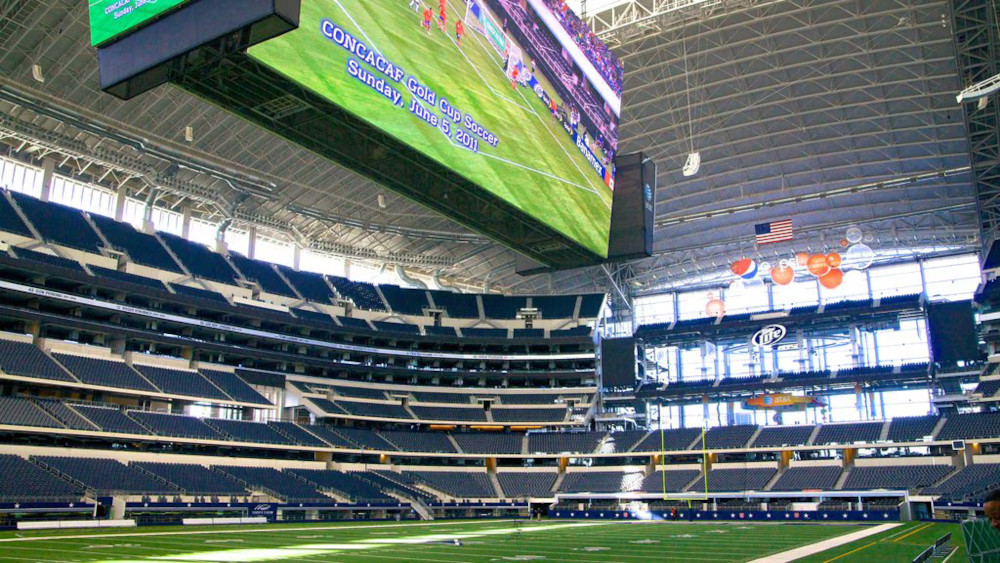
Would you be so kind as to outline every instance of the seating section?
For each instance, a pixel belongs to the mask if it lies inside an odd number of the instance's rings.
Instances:
[[[992,397],[1000,393],[1000,379],[989,380],[981,381],[973,392],[981,394],[984,397]]]
[[[814,441],[814,445],[837,444],[849,444],[859,442],[878,442],[883,424],[882,422],[862,422],[860,423],[834,424],[822,425]]]
[[[330,303],[333,292],[321,274],[308,272],[301,272],[281,265],[277,265],[278,269],[304,297],[308,300],[319,303],[326,304]]]
[[[101,245],[101,240],[80,211],[60,204],[46,203],[28,195],[12,192],[15,202],[29,220],[41,234],[46,241],[90,252],[96,253]]]
[[[488,476],[483,472],[443,472],[422,471],[418,472],[405,472],[420,482],[426,483],[430,487],[456,498],[464,499],[481,498],[496,498],[497,494],[492,485]]]
[[[930,486],[942,480],[955,469],[949,465],[904,465],[900,466],[865,466],[852,468],[842,488],[848,490],[887,489],[905,489],[914,490]]]
[[[989,413],[978,413],[954,415],[948,416],[936,439],[941,440],[974,439],[981,438],[995,438],[1000,437],[1000,412],[991,412]]]
[[[347,386],[331,385],[330,387],[334,390],[335,394],[346,397],[376,400],[386,400],[387,398],[385,392],[381,390],[372,388],[352,387]]]
[[[527,300],[523,297],[510,297],[499,295],[484,294],[480,296],[485,314],[485,317],[489,319],[506,319],[511,320],[515,319],[519,311],[527,306]]]
[[[140,411],[129,411],[129,416],[152,430],[158,435],[162,436],[216,440],[225,440],[226,438],[197,418],[179,415]]]
[[[131,225],[96,215],[92,215],[92,219],[108,241],[117,250],[125,252],[131,261],[138,264],[176,273],[181,273],[182,270],[154,236],[137,231]]]
[[[197,372],[174,369],[155,366],[149,366],[133,364],[134,369],[138,371],[148,380],[158,387],[165,393],[177,395],[228,401],[232,399]]]
[[[356,447],[371,449],[395,451],[397,448],[383,438],[376,431],[363,428],[343,427],[329,427],[334,432],[347,440]]]
[[[550,409],[523,409],[501,408],[493,408],[491,412],[494,421],[499,422],[531,422],[550,423],[563,422],[566,416],[567,412],[565,407]]]
[[[0,195],[0,231],[11,233],[25,237],[33,238],[34,236],[16,212],[5,195],[8,191],[4,190]]]
[[[519,434],[495,433],[453,433],[452,435],[464,453],[485,454],[521,454],[522,444],[523,435]]]
[[[81,382],[94,385],[123,389],[129,389],[156,393],[160,391],[152,385],[137,372],[129,366],[125,362],[57,353],[51,355],[78,378]]]
[[[990,490],[996,486],[996,478],[1000,473],[1000,464],[975,464],[967,466],[936,486],[926,488],[922,491],[923,495],[939,496],[953,501],[976,500],[981,501]]]
[[[577,296],[540,296],[532,297],[531,303],[532,307],[538,309],[542,319],[571,319],[575,310],[577,301]]]
[[[296,445],[293,441],[267,424],[258,422],[235,420],[211,419],[204,422],[209,426],[220,433],[230,437],[235,441],[285,445]]]
[[[0,396],[0,424],[22,426],[38,427],[61,428],[64,426],[58,420],[46,412],[30,400]]]
[[[0,502],[75,502],[83,496],[82,488],[57,477],[51,473],[15,455],[0,454]]]
[[[589,337],[591,334],[591,328],[587,326],[581,326],[572,328],[559,330],[550,330],[549,335],[550,338],[566,338]]]
[[[641,490],[645,492],[681,492],[697,477],[701,475],[700,470],[688,469],[681,470],[660,470],[650,473],[643,481]],[[691,486],[691,490],[704,490],[704,479],[698,479],[700,480]]]
[[[91,265],[90,270],[97,276],[108,280],[112,280],[118,282],[134,284],[143,286],[160,291],[166,292],[166,287],[160,280],[146,277],[121,271],[109,269]]]
[[[486,422],[486,416],[483,407],[479,406],[466,408],[453,407],[438,407],[414,405],[409,408],[420,420],[437,421],[478,422]]]
[[[58,457],[39,456],[32,459],[60,475],[64,475],[74,481],[81,483],[88,489],[92,489],[102,496],[110,496],[114,494],[153,495],[178,494],[178,489],[137,469],[109,459]]]
[[[460,404],[470,404],[471,399],[469,394],[451,393],[443,393],[431,392],[415,391],[411,393],[416,401],[421,402]]]
[[[688,449],[697,438],[699,447],[700,447],[702,430],[699,428],[683,428],[679,429],[668,429],[661,431],[654,431],[647,435],[632,451],[641,452],[659,451],[662,449],[665,451],[678,451]]]
[[[384,285],[379,288],[389,304],[393,312],[400,314],[422,316],[425,308],[429,307],[424,290],[415,290],[402,288],[397,286]]]
[[[272,406],[272,403],[251,387],[236,374],[229,372],[207,369],[200,369],[199,372],[209,381],[223,391],[234,400],[241,402],[260,405]]]
[[[335,402],[349,414],[360,417],[372,417],[398,419],[412,419],[411,415],[400,404],[362,402],[339,399]]]
[[[0,339],[0,368],[7,374],[44,379],[75,382],[76,380],[41,350],[30,343]]]
[[[228,305],[229,303],[223,295],[214,291],[207,290],[200,288],[174,283],[168,285],[179,295],[196,298],[204,300],[213,301],[220,305],[224,304]]]
[[[461,328],[464,337],[471,338],[503,339],[506,339],[508,335],[507,329],[489,328]]]
[[[347,473],[334,470],[305,470],[295,469],[288,472],[304,479],[320,490],[328,491],[348,499],[353,502],[360,503],[395,503],[399,501],[384,493],[372,483],[361,478],[359,474]]]
[[[581,303],[579,315],[579,318],[584,319],[590,319],[599,317],[605,297],[603,294],[586,294],[581,296]]]
[[[637,444],[643,440],[649,433],[647,430],[629,430],[625,431],[615,432],[611,433],[607,442],[607,446],[602,451],[608,453],[620,453],[629,451]]]
[[[246,279],[257,283],[264,292],[289,297],[296,297],[295,293],[269,263],[248,258],[236,253],[230,253],[229,258]]]
[[[132,463],[131,466],[151,474],[171,484],[185,494],[192,495],[220,496],[243,495],[247,494],[247,490],[234,479],[200,465],[148,462]]]
[[[618,471],[597,471],[595,472],[567,472],[561,484],[559,492],[570,493],[582,493],[586,492],[597,493],[616,493],[641,491],[644,478],[643,473],[625,473]]]
[[[939,416],[932,415],[928,416],[908,417],[895,418],[890,423],[887,440],[893,442],[911,442],[921,440],[923,437],[931,435],[939,420]]]
[[[86,419],[62,401],[35,399],[34,402],[49,414],[56,418],[61,423],[68,428],[78,430],[85,430],[92,431],[100,429],[97,426]]]
[[[431,290],[430,294],[436,308],[446,310],[449,317],[455,318],[476,319],[480,318],[477,295],[456,293],[443,291],[435,291]]]
[[[769,490],[776,491],[828,490],[834,489],[842,469],[838,466],[822,466],[816,467],[803,466],[789,468]]]
[[[456,449],[445,433],[427,432],[392,431],[385,430],[379,433],[382,437],[402,451],[441,453],[456,453]]]
[[[362,447],[336,432],[331,427],[324,425],[315,425],[309,427],[309,433],[314,434],[326,443],[330,447],[338,447],[350,449],[356,449]]]
[[[403,335],[420,336],[420,330],[418,326],[406,323],[394,322],[373,321],[373,324],[378,331],[384,333],[393,333]]]
[[[401,495],[405,497],[419,499],[426,503],[440,502],[440,499],[421,489],[417,488],[417,483],[415,479],[410,476],[389,471],[369,471],[355,474],[359,478],[366,480],[386,492],[390,492]]]
[[[385,306],[374,285],[363,282],[356,282],[343,278],[335,276],[327,276],[327,278],[337,291],[341,297],[352,301],[359,308],[372,311],[386,311]]]
[[[752,490],[762,491],[778,470],[773,467],[738,467],[732,468],[715,466],[708,472],[708,491],[713,492],[731,492]],[[704,485],[696,483],[691,490],[700,490]]]
[[[72,405],[72,409],[78,412],[87,419],[95,424],[102,430],[108,432],[128,434],[149,435],[150,431],[146,428],[127,416],[120,410],[116,408],[99,407],[86,405]]]
[[[22,248],[16,248],[15,252],[19,259],[40,263],[59,268],[64,268],[78,271],[82,270],[79,262],[75,260],[42,252],[29,250]]]
[[[160,232],[159,236],[194,276],[209,280],[233,285],[237,274],[223,257],[219,254],[210,250],[204,246],[187,240],[179,236]]]
[[[213,466],[214,469],[247,484],[250,489],[261,490],[280,498],[286,502],[333,502],[333,500],[319,492],[316,487],[288,472],[281,472],[273,468],[263,467]]]
[[[528,439],[528,453],[553,453],[576,452],[587,453],[595,451],[607,433],[601,432],[568,432],[564,433],[551,433],[529,434]]]
[[[552,488],[558,475],[553,472],[498,472],[497,477],[506,498],[524,498],[529,497],[544,498],[553,496]]]
[[[296,444],[309,447],[316,447],[327,448],[328,444],[312,433],[296,424],[291,422],[275,421],[269,421],[268,425],[285,436]]]
[[[711,428],[706,432],[705,441],[706,447],[712,449],[730,449],[745,448],[747,443],[756,431],[758,427],[755,425],[733,425],[731,426],[720,426]],[[695,449],[701,449],[701,444],[699,439],[698,443],[691,445]]]
[[[806,426],[786,426],[764,427],[759,434],[750,447],[757,448],[773,448],[789,446],[800,446],[806,444],[815,427],[811,425]]]

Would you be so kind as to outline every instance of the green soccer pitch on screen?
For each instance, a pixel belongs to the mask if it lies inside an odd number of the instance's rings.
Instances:
[[[248,49],[252,58],[408,145],[602,257],[607,257],[614,181],[613,157],[617,142],[618,104],[605,102],[612,90],[593,86],[602,78],[596,68],[564,59],[542,60],[551,50],[540,49],[524,34],[514,34],[503,3],[483,0],[302,0],[299,28]],[[558,31],[543,25],[533,31],[558,46]],[[554,28],[568,14],[549,11],[546,15]],[[556,77],[546,76],[543,69],[566,68],[571,72]],[[568,87],[578,88],[567,101],[559,94]],[[544,0],[538,0],[535,10],[545,10]],[[590,101],[586,108],[577,107],[581,100]],[[554,80],[563,80],[558,89]]]
[[[187,2],[189,0],[89,0],[89,10],[92,45],[96,46],[132,31],[149,21]]]

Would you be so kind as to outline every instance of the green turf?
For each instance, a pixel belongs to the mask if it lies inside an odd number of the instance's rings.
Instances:
[[[460,49],[455,43],[454,22],[465,15],[465,2],[449,0],[447,33],[437,28],[437,2],[433,2],[435,17],[430,34],[421,27],[422,17],[409,8],[407,0],[304,0],[299,29],[249,49],[250,56],[396,137],[598,254],[606,257],[610,225],[611,192],[538,97],[524,87],[513,88],[502,70],[502,59],[480,34],[468,27]],[[325,17],[376,50],[409,75],[447,99],[450,104],[495,134],[501,140],[496,148],[481,140],[479,155],[459,147],[439,130],[412,115],[408,109],[412,96],[403,83],[387,82],[404,96],[402,108],[347,74],[348,59],[357,57],[320,34],[320,23]],[[374,68],[361,64],[366,70],[384,79]]]
[[[640,523],[559,520],[514,524],[509,521],[453,521],[449,522],[300,524],[241,529],[179,528],[149,528],[111,531],[38,532],[22,533],[22,537],[0,536],[0,561],[56,562],[171,561],[180,563],[214,561],[388,562],[397,561],[456,563],[516,560],[610,563],[615,562],[675,561],[742,562],[860,530],[858,525],[832,525]],[[455,537],[461,538],[462,546],[446,544]],[[854,559],[858,561],[892,561],[896,559]]]
[[[964,563],[968,561],[965,551],[961,528],[956,524],[913,522],[900,527],[799,560],[803,563],[824,563],[828,562],[849,563],[866,563],[874,561],[895,562],[908,562],[934,544],[936,540],[948,533],[952,534],[951,544],[958,548],[949,561],[951,563]]]

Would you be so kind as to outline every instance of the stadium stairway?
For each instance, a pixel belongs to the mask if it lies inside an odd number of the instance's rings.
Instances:
[[[280,268],[271,266],[279,278],[280,278],[285,282],[295,295],[298,299],[302,300],[303,304],[307,303],[308,301],[304,295],[301,292],[281,270]]]
[[[565,470],[560,470],[557,477],[554,482],[551,489],[553,496],[560,491],[561,486],[566,474]]]
[[[195,278],[194,276],[184,263],[173,250],[159,235],[157,231],[153,230],[150,234],[156,239],[170,257],[178,264],[180,268],[187,277],[180,280],[176,280],[171,283],[181,283]],[[142,232],[146,232],[144,228]]]
[[[11,207],[15,212],[26,227],[33,236],[36,241],[43,241],[44,239],[40,232],[29,219],[25,213],[20,208],[11,194],[8,190],[3,190],[3,197],[6,197]]]
[[[932,431],[931,434],[932,439],[936,440],[939,433],[947,422],[947,417],[941,416]]]
[[[465,453],[450,432],[445,434],[452,445],[455,449],[455,451],[461,454]]]
[[[780,468],[774,475],[766,484],[763,488],[764,491],[771,491],[772,488],[784,474],[788,471],[789,467],[785,466]]]
[[[495,468],[487,470],[487,475],[494,489],[495,497],[501,499],[505,497],[502,487],[497,476]]]
[[[834,490],[842,490],[842,489],[855,465],[851,464],[844,468],[834,486]]]
[[[813,430],[806,442],[805,445],[813,445],[815,440],[820,432],[823,425],[818,423],[813,429]]]
[[[764,428],[763,426],[759,426],[749,440],[744,446],[749,447],[756,442],[756,440],[763,430]]]
[[[879,441],[883,443],[887,441],[888,436],[891,422],[887,420],[884,422],[879,435]]]

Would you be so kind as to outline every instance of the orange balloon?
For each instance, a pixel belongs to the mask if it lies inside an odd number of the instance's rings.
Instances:
[[[827,261],[827,256],[822,254],[815,254],[808,257],[807,268],[812,275],[819,277],[821,277],[827,274],[831,269]]]
[[[809,254],[805,252],[801,252],[796,254],[796,261],[799,266],[807,266],[809,257]]]
[[[849,245],[850,244],[848,240],[846,239],[841,239],[839,242],[841,247],[843,248],[847,248]]]
[[[826,258],[826,262],[830,267],[835,269],[840,267],[842,260],[841,255],[835,252],[834,253],[828,254]]]
[[[842,270],[834,268],[827,273],[819,278],[819,283],[824,287],[828,289],[835,289],[842,284],[844,276]]]
[[[774,282],[779,285],[789,285],[794,279],[794,269],[786,265],[782,265],[771,270],[771,277]]]
[[[709,301],[706,306],[706,314],[710,317],[716,318],[721,317],[725,315],[725,305],[723,301],[716,298]]]

